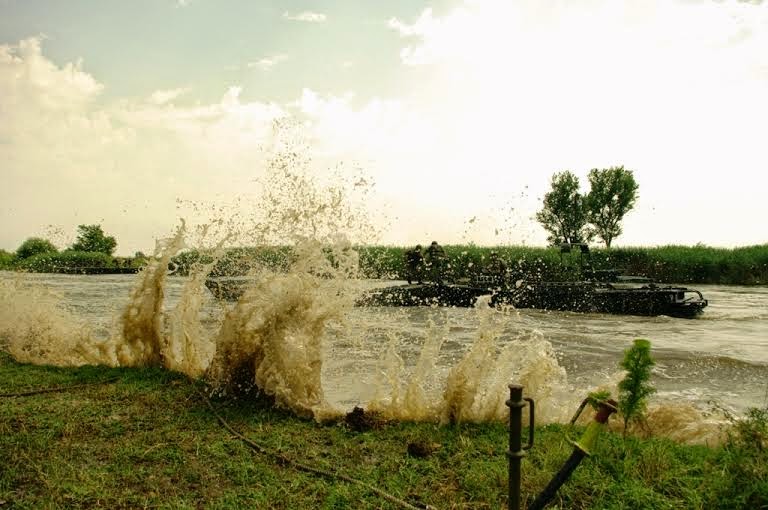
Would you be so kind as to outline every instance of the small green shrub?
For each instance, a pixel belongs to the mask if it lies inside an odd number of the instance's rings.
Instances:
[[[628,372],[625,377],[619,384],[619,403],[618,407],[624,421],[624,430],[625,436],[629,422],[642,420],[647,406],[647,398],[657,390],[650,384],[651,369],[655,364],[650,354],[651,342],[644,339],[636,339],[632,347],[626,350],[620,366]]]
[[[16,252],[16,257],[19,259],[26,259],[39,254],[48,253],[55,253],[59,251],[51,242],[45,239],[33,237],[24,241],[19,247]]]
[[[5,269],[10,269],[14,266],[16,259],[14,254],[9,252],[5,250],[0,249],[0,270]]]

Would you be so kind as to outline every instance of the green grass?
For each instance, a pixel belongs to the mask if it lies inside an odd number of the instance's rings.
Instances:
[[[60,368],[19,364],[0,352],[0,394],[33,389],[98,382],[116,378],[115,382],[23,397],[0,397],[0,508],[340,508],[399,508],[361,486],[297,470],[272,456],[255,452],[223,429],[187,378],[164,370],[94,367]],[[507,430],[504,424],[464,424],[450,427],[427,423],[392,423],[372,432],[353,432],[342,424],[317,424],[257,402],[214,401],[221,415],[237,430],[273,453],[323,469],[339,471],[414,504],[428,504],[441,508],[499,508],[507,506]],[[768,508],[766,415],[759,412],[734,432],[724,447],[683,446],[663,439],[640,440],[606,432],[601,438],[596,455],[584,461],[555,499],[560,508]],[[535,445],[523,462],[523,496],[532,500],[564,462],[571,450],[560,425],[538,427]],[[406,446],[413,441],[432,441],[442,446],[428,458],[409,457]]]

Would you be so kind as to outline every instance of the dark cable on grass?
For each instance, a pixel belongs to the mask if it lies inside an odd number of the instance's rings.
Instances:
[[[23,392],[7,393],[0,393],[0,398],[9,397],[21,397],[47,393],[60,392],[91,386],[105,384],[109,384],[117,381],[119,378],[111,378],[106,380],[96,382],[65,386],[37,389]]]
[[[200,391],[197,387],[193,388],[204,401],[217,419],[226,430],[239,439],[252,449],[259,453],[275,458],[280,465],[287,465],[297,469],[329,478],[340,479],[358,485],[367,489],[387,500],[409,510],[436,510],[431,505],[415,506],[367,483],[356,479],[337,471],[329,471],[313,467],[293,460],[281,454],[268,449],[244,436],[233,428],[216,410],[206,395]]]

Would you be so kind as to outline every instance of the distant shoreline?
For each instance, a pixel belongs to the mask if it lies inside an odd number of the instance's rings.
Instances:
[[[574,279],[582,266],[588,265],[597,270],[618,269],[626,274],[641,275],[659,282],[671,282],[682,284],[768,285],[768,244],[731,249],[700,246],[668,246],[652,248],[591,248],[589,253],[561,253],[557,248],[538,248],[515,246],[482,247],[470,245],[445,245],[444,249],[449,263],[448,277],[453,280],[471,278],[485,270],[492,252],[496,252],[506,267],[510,277],[532,277],[548,280]],[[285,270],[292,264],[293,250],[287,246],[230,248],[216,263],[211,272],[211,276],[228,276],[243,275],[255,267],[265,267],[276,270]],[[357,246],[361,276],[365,278],[400,280],[406,280],[405,251],[413,247],[373,246]],[[175,256],[172,260],[178,267],[177,274],[187,274],[194,262],[211,263],[215,261],[209,252],[190,250]]]
[[[649,248],[592,248],[585,254],[578,252],[562,253],[556,248],[513,246],[481,247],[472,245],[444,245],[448,263],[447,275],[450,280],[472,279],[487,267],[491,252],[495,252],[506,267],[509,278],[538,279],[558,281],[579,279],[579,274],[583,266],[598,270],[616,269],[626,274],[645,276],[659,282],[684,284],[768,285],[768,244],[737,248],[715,248],[704,246],[668,246]],[[73,274],[136,274],[146,263],[146,259],[111,257],[103,254],[73,253],[63,252],[59,254],[41,254],[26,260],[0,265],[0,269],[42,273]],[[211,272],[211,276],[233,276],[247,274],[252,268],[263,267],[279,271],[288,270],[294,257],[293,249],[289,246],[231,247],[216,262]],[[404,254],[410,247],[382,246],[358,246],[360,277],[374,279],[405,280],[407,276]],[[194,263],[214,263],[211,252],[200,250],[188,250],[173,257],[174,274],[187,275]]]

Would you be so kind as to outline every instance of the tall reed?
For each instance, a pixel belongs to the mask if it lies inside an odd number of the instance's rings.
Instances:
[[[516,246],[480,246],[471,245],[449,245],[444,247],[448,260],[447,277],[453,281],[470,280],[483,271],[489,260],[491,252],[496,252],[507,267],[511,278],[558,280],[579,279],[581,266],[591,265],[594,269],[616,269],[628,274],[646,276],[660,282],[755,285],[768,285],[768,244],[736,248],[715,248],[704,246],[681,246],[605,248],[594,248],[582,255],[578,250],[563,254],[556,248]],[[280,246],[276,247],[250,247],[229,249],[213,270],[215,275],[244,274],[254,266],[263,265],[277,269],[288,268],[292,259],[291,247]],[[359,246],[360,274],[363,278],[402,280],[406,278],[404,254],[411,247],[393,246]],[[193,250],[179,255],[173,260],[186,271],[194,262],[211,260],[209,254]]]

